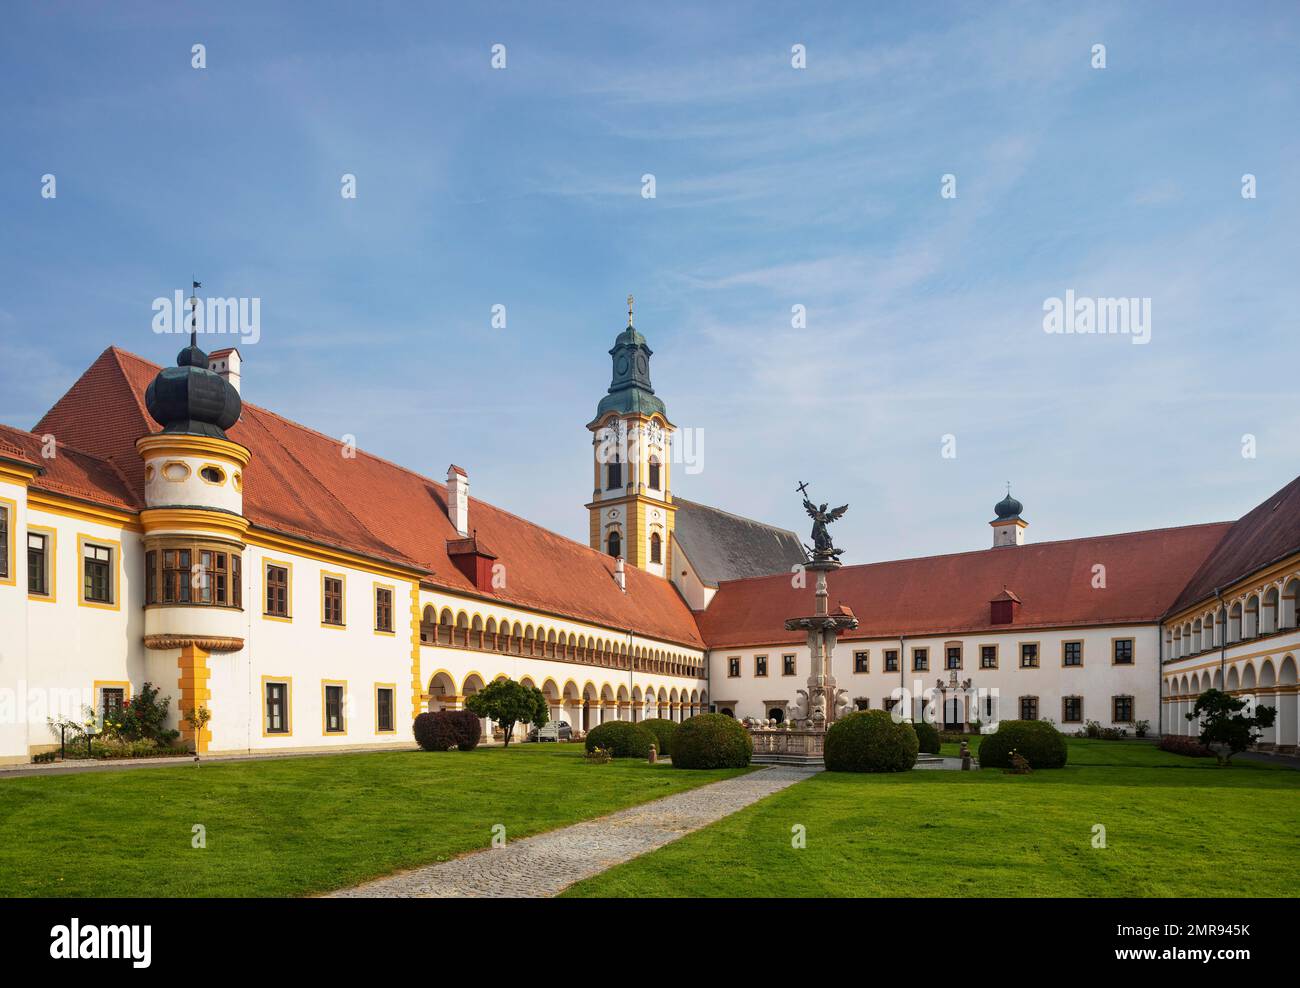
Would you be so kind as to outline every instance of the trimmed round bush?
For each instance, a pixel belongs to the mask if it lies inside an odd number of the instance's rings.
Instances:
[[[480,740],[482,732],[481,722],[478,716],[469,710],[446,711],[457,727],[457,738],[456,747],[461,751],[470,751],[476,748]]]
[[[918,739],[919,751],[930,754],[940,754],[941,742],[940,732],[931,724],[923,722],[916,722],[912,725]]]
[[[737,768],[748,766],[752,757],[753,745],[749,732],[742,724],[726,714],[701,714],[688,719],[679,725],[672,739],[672,763],[675,768],[696,769]]]
[[[598,747],[608,751],[614,757],[648,758],[651,747],[656,743],[655,733],[643,723],[635,723],[624,721],[611,721],[594,727],[586,734],[585,749],[589,752]]]
[[[481,726],[478,717],[468,711],[439,711],[421,713],[414,719],[413,732],[417,744],[425,751],[447,751],[454,747],[464,751],[474,750],[481,736]]]
[[[915,766],[919,745],[917,734],[911,723],[895,721],[891,713],[883,710],[869,710],[852,714],[832,724],[826,734],[824,757],[826,768],[830,771],[876,773],[908,771]]]
[[[1027,760],[1033,770],[1059,768],[1065,767],[1068,750],[1064,736],[1049,723],[1042,721],[1008,720],[1001,721],[996,733],[982,737],[978,753],[980,767],[1011,768],[1011,751],[1016,751]]]
[[[655,734],[657,741],[657,750],[660,756],[671,756],[673,739],[679,726],[677,722],[662,718],[651,718],[640,722]]]

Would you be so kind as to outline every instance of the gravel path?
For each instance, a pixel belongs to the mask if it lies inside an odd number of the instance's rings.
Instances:
[[[572,884],[669,843],[740,810],[815,773],[803,768],[778,765],[622,810],[613,814],[509,843],[498,849],[483,850],[448,861],[407,871],[333,893],[332,897],[553,897]]]

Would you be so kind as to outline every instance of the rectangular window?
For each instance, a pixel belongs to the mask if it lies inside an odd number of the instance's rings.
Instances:
[[[1062,665],[1066,667],[1081,667],[1083,664],[1083,641],[1068,641],[1063,643],[1062,648]]]
[[[1075,696],[1064,697],[1062,701],[1062,723],[1081,723],[1083,720],[1083,701],[1081,697]]]
[[[49,596],[50,591],[47,576],[47,535],[28,533],[28,593],[41,596]]]
[[[1116,723],[1132,723],[1134,719],[1133,696],[1116,696],[1112,698],[1113,708],[1112,721]]]
[[[376,718],[377,732],[385,733],[394,731],[394,689],[390,687],[378,687],[376,693]]]
[[[884,655],[884,667],[886,672],[895,672],[899,671],[899,654],[897,650],[885,650]]]
[[[728,678],[740,678],[740,657],[736,656],[728,657]]]
[[[1020,698],[1020,720],[1038,720],[1038,698],[1026,696]]]
[[[998,668],[998,650],[996,645],[983,645],[981,648],[980,669],[994,669]]]
[[[913,671],[928,671],[928,648],[914,648],[912,653],[913,659]]]
[[[121,714],[125,699],[125,690],[120,687],[103,687],[101,691],[101,704],[100,713],[105,720],[115,719]]]
[[[1039,662],[1038,643],[1021,643],[1020,650],[1020,668],[1039,668]]]
[[[381,587],[376,589],[375,596],[375,631],[393,633],[393,590]]]
[[[265,573],[266,598],[265,605],[265,615],[289,618],[289,572],[287,567],[273,564],[266,564]]]
[[[869,651],[858,651],[854,653],[854,673],[869,673]]]
[[[947,646],[945,653],[945,668],[949,670],[962,670],[962,650],[960,646]]]
[[[765,655],[757,655],[755,658],[755,677],[766,677],[768,668],[768,657]]]
[[[343,615],[343,582],[341,578],[325,576],[322,580],[323,599],[322,604],[322,622],[329,625],[342,626],[344,622]]]
[[[324,730],[326,734],[345,733],[344,717],[344,687],[340,685],[328,685],[324,686]]]
[[[1113,664],[1133,664],[1134,660],[1134,639],[1116,639],[1114,641]]]
[[[164,549],[163,554],[163,594],[162,599],[163,603],[188,603],[191,598],[191,554],[189,549]]]
[[[152,605],[159,603],[158,566],[158,550],[150,550],[145,553],[145,570],[146,604]]]
[[[288,710],[288,684],[284,682],[266,682],[264,686],[265,692],[265,725],[264,729],[266,734],[290,734]]]
[[[783,676],[792,676],[796,675],[796,655],[792,654],[786,654],[782,656],[783,668]]]
[[[110,547],[86,543],[84,547],[84,601],[111,605],[113,601],[113,586],[112,573],[113,551]]]
[[[0,505],[0,578],[10,578],[10,552],[9,548],[10,542],[10,516],[8,507]]]

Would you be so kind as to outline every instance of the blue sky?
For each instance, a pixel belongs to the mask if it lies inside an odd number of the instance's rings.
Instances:
[[[837,531],[849,562],[986,547],[992,507],[1010,478],[1036,541],[1236,517],[1298,474],[1296,267],[1300,15],[1293,4],[995,5],[991,4],[627,5],[526,4],[84,5],[9,5],[0,16],[0,253],[0,422],[27,428],[110,343],[165,363],[178,340],[151,332],[151,303],[199,278],[208,294],[262,299],[261,341],[245,348],[244,398],[440,479],[450,461],[468,468],[474,494],[584,541],[592,448],[584,427],[609,382],[608,347],[624,322],[624,296],[637,295],[637,323],[654,348],[653,379],[676,425],[704,431],[703,471],[674,475],[674,493],[805,531],[794,482],[807,479],[818,498],[852,505]],[[1065,294],[1152,299],[1152,339],[1044,334],[1042,304]],[[339,196],[342,174],[357,175],[357,199]],[[806,45],[807,69],[791,68],[791,45]],[[41,198],[41,175],[56,175],[57,199]],[[1242,174],[1256,175],[1258,198],[1240,196]],[[956,175],[957,199],[940,197],[942,175]],[[206,45],[207,68],[190,67],[193,44]],[[791,327],[791,306],[807,306],[807,328]],[[1106,68],[1090,67],[1092,45],[1106,45]],[[495,43],[506,45],[507,68],[489,65]],[[507,328],[491,328],[494,304],[506,305]],[[656,176],[656,198],[641,197],[644,173]],[[1256,458],[1241,456],[1244,434],[1256,436]]]

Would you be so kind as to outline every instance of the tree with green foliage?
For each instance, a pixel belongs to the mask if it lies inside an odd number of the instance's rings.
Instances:
[[[1263,731],[1275,722],[1276,709],[1255,703],[1253,716],[1247,714],[1248,701],[1212,688],[1198,696],[1192,712],[1185,715],[1190,722],[1203,718],[1199,739],[1202,744],[1214,750],[1220,766],[1228,766],[1233,755],[1250,747],[1257,743]],[[1227,749],[1227,755],[1222,754],[1222,747]]]
[[[465,701],[465,707],[478,716],[489,719],[501,725],[504,732],[504,744],[507,748],[516,723],[543,727],[549,718],[549,707],[545,695],[537,688],[506,679],[499,679],[487,685]]]

